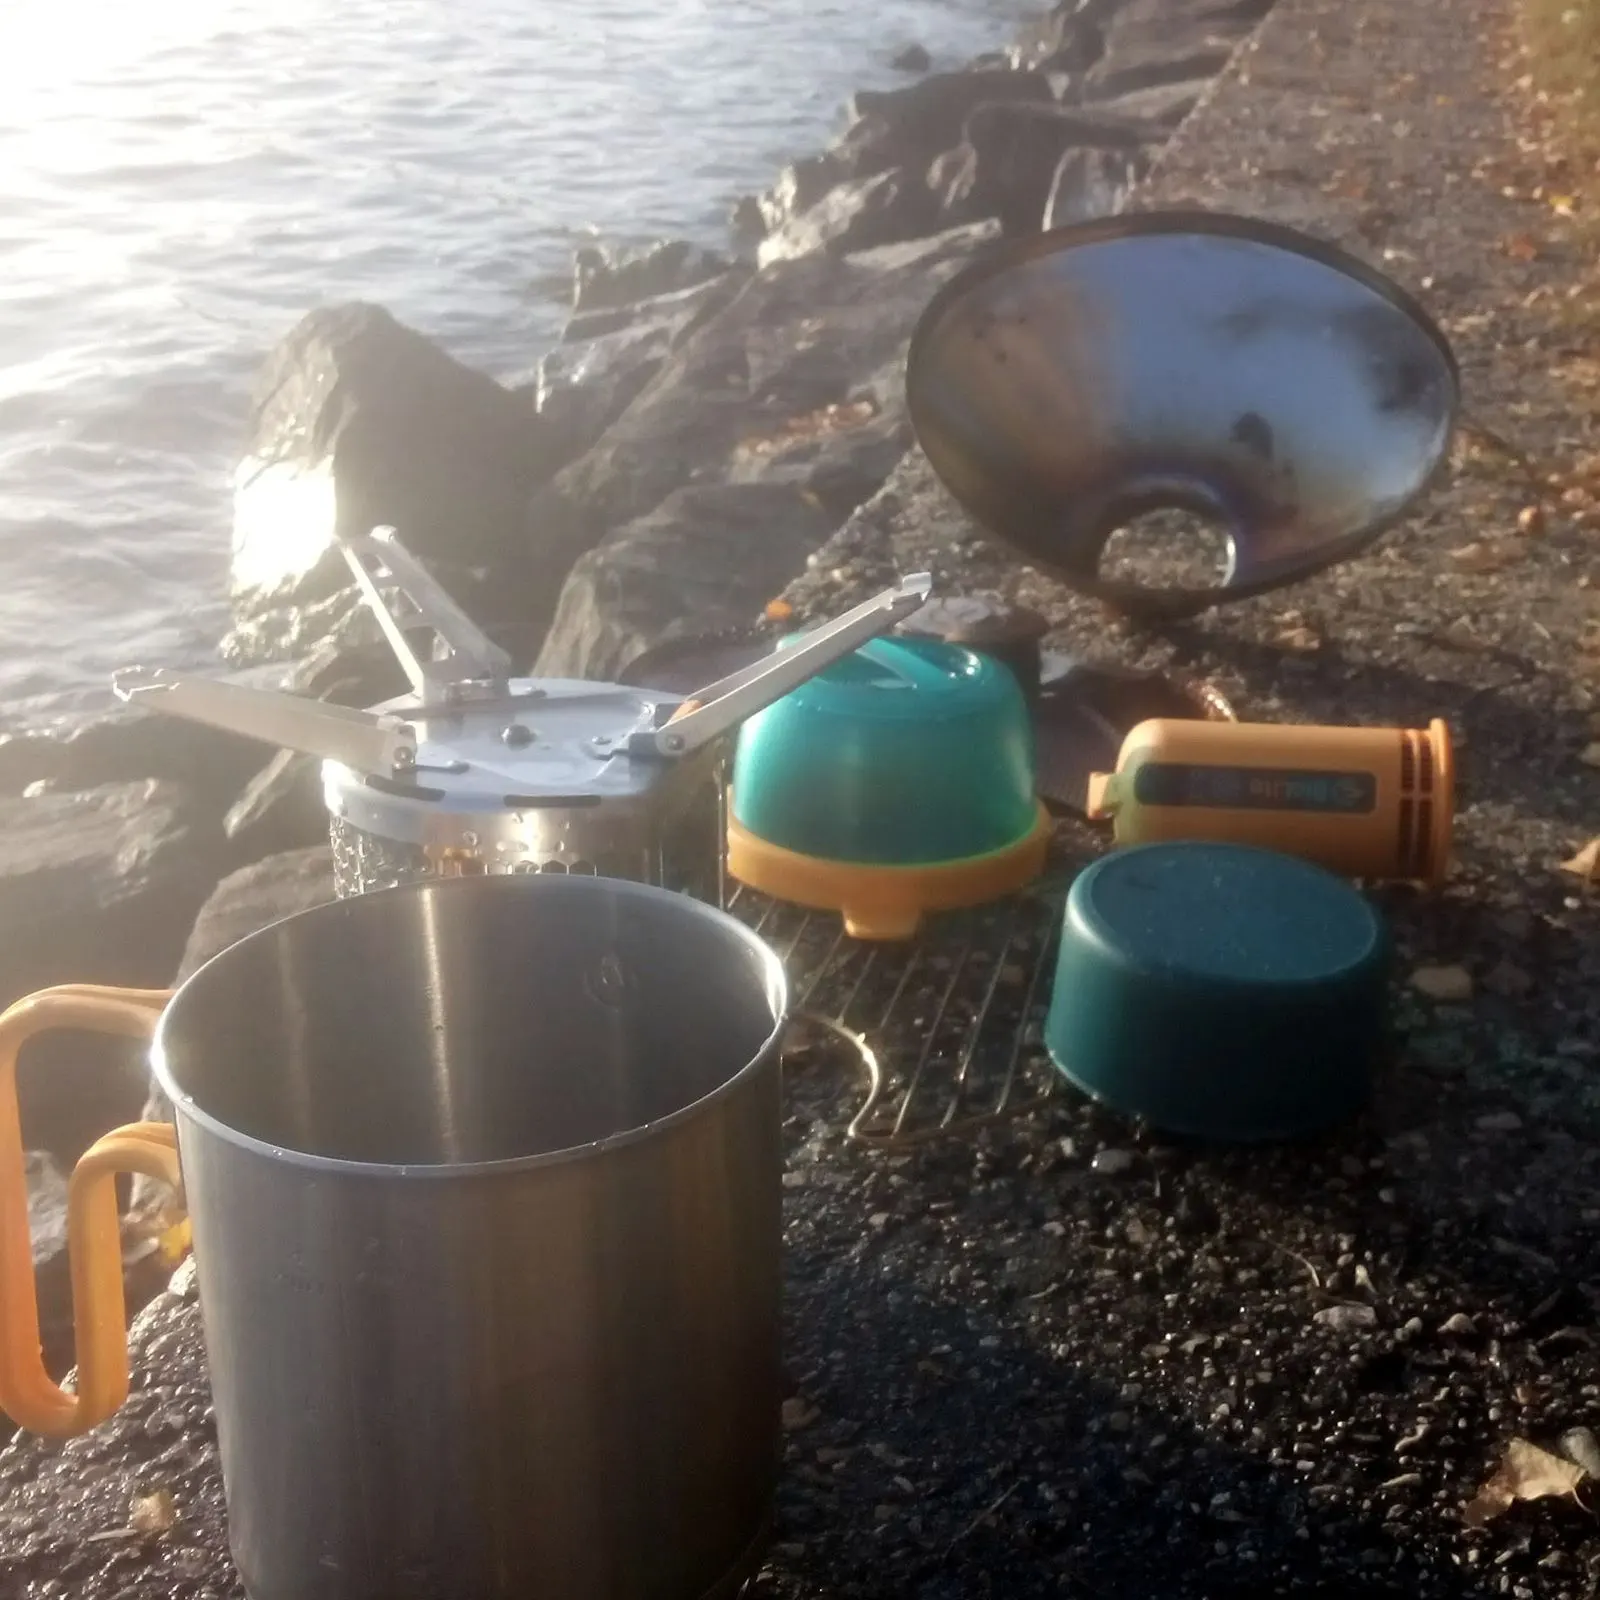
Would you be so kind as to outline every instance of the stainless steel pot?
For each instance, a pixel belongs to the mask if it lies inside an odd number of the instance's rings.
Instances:
[[[669,1600],[733,1594],[760,1556],[779,1463],[781,1186],[779,1038],[786,1001],[782,966],[764,944],[730,917],[688,897],[616,879],[490,876],[425,882],[327,904],[255,934],[207,964],[170,998],[66,989],[24,1000],[0,1021],[0,1079],[24,1038],[53,1025],[154,1033],[154,1070],[172,1100],[197,1263],[234,1557],[252,1600]],[[80,1320],[79,1393],[58,1391],[13,1340],[0,1371],[0,1402],[26,1428],[79,1433],[115,1410],[128,1388],[112,1186],[117,1168],[173,1171],[171,1131],[135,1126],[96,1145],[73,1182]],[[0,1179],[7,1299],[30,1304],[19,1150],[5,1149]]]

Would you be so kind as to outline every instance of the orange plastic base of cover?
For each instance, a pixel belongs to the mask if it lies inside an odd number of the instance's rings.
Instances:
[[[1041,803],[1033,829],[1016,844],[987,854],[944,863],[882,866],[808,856],[767,843],[730,818],[727,839],[727,867],[731,876],[746,886],[781,901],[811,909],[840,911],[849,936],[866,940],[902,940],[914,937],[925,914],[983,904],[1024,888],[1043,872],[1053,829],[1052,818]]]

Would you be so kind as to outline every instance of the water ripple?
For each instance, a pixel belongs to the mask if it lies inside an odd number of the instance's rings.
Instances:
[[[777,165],[826,139],[853,87],[894,82],[887,56],[913,38],[950,63],[997,43],[1025,7],[1022,0],[664,0],[653,8],[607,0],[343,0],[167,0],[152,9],[114,0],[0,0],[0,708],[0,726],[105,702],[108,673],[124,662],[203,664],[224,624],[229,478],[241,441],[250,379],[264,351],[311,304],[349,298],[374,299],[501,377],[525,371],[559,325],[561,309],[529,298],[528,283],[563,266],[573,239],[591,225],[612,238],[677,233],[717,244],[732,195],[767,183]]]

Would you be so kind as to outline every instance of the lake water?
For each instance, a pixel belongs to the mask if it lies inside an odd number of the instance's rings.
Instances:
[[[677,235],[722,245],[728,204],[831,136],[852,89],[900,82],[888,58],[914,40],[947,66],[1002,43],[1029,8],[1023,0],[538,0],[0,0],[0,730],[104,706],[117,665],[206,665],[225,625],[230,473],[242,442],[250,382],[266,349],[315,303],[372,299],[498,377],[525,375],[559,329],[564,310],[534,289],[591,227],[612,240]]]

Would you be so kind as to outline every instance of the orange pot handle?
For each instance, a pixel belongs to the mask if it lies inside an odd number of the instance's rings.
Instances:
[[[180,1179],[175,1127],[165,1123],[136,1123],[119,1128],[97,1141],[78,1161],[68,1183],[68,1228],[78,1392],[56,1386],[43,1365],[29,1223],[26,1177],[15,1076],[18,1053],[28,1039],[48,1030],[68,1028],[150,1040],[170,993],[73,985],[43,990],[19,1000],[0,1016],[0,1408],[25,1430],[58,1438],[83,1433],[110,1417],[128,1396],[129,1372],[121,1236],[114,1181],[120,1172],[140,1173],[178,1187]]]

